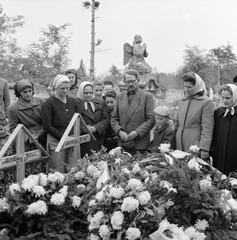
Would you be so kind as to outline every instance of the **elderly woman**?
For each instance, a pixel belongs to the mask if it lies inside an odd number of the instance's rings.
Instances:
[[[212,144],[211,149],[211,155],[213,158],[213,164],[217,169],[223,173],[228,175],[230,172],[237,171],[237,160],[236,162],[237,150],[236,146],[237,138],[237,86],[233,84],[222,85],[221,94],[222,104],[223,106],[215,110],[214,115],[214,119],[215,123],[214,127]]]
[[[57,75],[51,82],[49,86],[49,90],[50,90],[52,94],[45,102],[43,110],[43,126],[47,134],[47,149],[51,156],[51,160],[50,167],[59,171],[64,172],[65,170],[63,164],[64,163],[71,165],[73,165],[77,159],[73,162],[72,158],[68,157],[72,149],[69,148],[58,153],[54,151],[58,144],[75,112],[76,113],[78,108],[76,99],[66,96],[70,88],[71,83],[67,76],[63,75]],[[71,160],[68,162],[66,161]]]
[[[23,124],[40,144],[44,147],[46,146],[45,136],[45,132],[42,126],[42,110],[44,102],[43,98],[35,97],[33,96],[34,92],[34,88],[33,83],[28,80],[23,79],[17,82],[14,86],[15,95],[19,99],[15,102],[9,106],[9,129],[11,133],[16,128],[18,124]],[[26,146],[27,150],[31,150],[34,148],[34,144],[30,142],[30,141],[26,136]]]
[[[98,151],[103,145],[105,140],[104,136],[106,130],[109,125],[109,117],[107,108],[106,104],[102,98],[93,96],[93,85],[89,82],[86,81],[81,83],[78,93],[77,97],[79,109],[81,115],[90,130],[94,134],[96,141],[91,140],[90,142],[85,143],[81,144],[81,157],[83,157],[87,154],[92,154],[91,150]]]
[[[214,110],[212,101],[206,96],[206,89],[204,81],[200,77],[200,76],[192,72],[182,75],[182,79],[184,83],[184,91],[185,95],[179,103],[178,110],[178,116],[177,123],[178,129],[176,135],[176,148],[183,151],[188,152],[190,145],[197,145],[200,150],[200,154],[202,159],[206,160],[209,158],[209,154],[212,138],[213,129],[214,125],[214,120],[213,116]]]

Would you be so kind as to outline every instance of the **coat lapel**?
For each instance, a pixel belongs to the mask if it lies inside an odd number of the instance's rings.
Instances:
[[[128,105],[128,110],[126,111],[127,113],[127,118],[125,124],[126,124],[134,113],[135,109],[136,110],[140,103],[141,99],[141,92],[139,88],[137,89],[139,90],[137,90],[135,95],[134,96],[130,105],[130,106]],[[127,105],[128,103],[128,98],[126,102],[127,102]],[[126,95],[127,97],[127,94]]]

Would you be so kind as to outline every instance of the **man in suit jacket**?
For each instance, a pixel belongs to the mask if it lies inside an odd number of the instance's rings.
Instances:
[[[128,69],[124,75],[124,82],[128,90],[123,92],[118,95],[114,109],[111,119],[111,125],[118,137],[118,146],[122,146],[125,151],[133,155],[138,152],[144,153],[149,146],[150,142],[150,131],[155,124],[155,119],[153,111],[154,109],[154,102],[152,94],[144,91],[139,88],[138,84],[139,78],[139,74],[136,70],[132,69]]]

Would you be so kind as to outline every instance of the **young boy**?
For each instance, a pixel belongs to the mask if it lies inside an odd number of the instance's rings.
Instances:
[[[93,83],[93,89],[94,95],[100,98],[102,98],[102,94],[103,94],[104,87],[102,82],[98,80],[95,80]]]
[[[159,106],[154,109],[154,111],[155,115],[157,124],[156,123],[156,128],[154,132],[154,137],[149,148],[149,149],[152,153],[155,152],[159,152],[159,150],[158,148],[160,144],[165,143],[170,143],[171,145],[171,149],[174,142],[174,130],[170,127],[169,120],[170,114],[170,110],[168,107],[164,106]]]
[[[107,148],[107,152],[108,151],[117,147],[117,137],[111,126],[111,124],[109,124],[109,128],[108,126],[105,136],[105,147]],[[114,107],[116,100],[116,95],[117,95],[115,91],[110,91],[106,93],[105,93],[104,97],[106,104],[108,108],[109,119],[110,121],[111,117]]]

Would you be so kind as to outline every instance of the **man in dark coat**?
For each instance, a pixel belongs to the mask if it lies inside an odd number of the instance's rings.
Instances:
[[[144,153],[150,145],[150,131],[155,124],[155,119],[153,111],[154,107],[154,102],[152,94],[144,91],[139,88],[138,84],[139,78],[139,74],[136,70],[132,69],[128,69],[124,75],[124,82],[128,90],[121,93],[117,96],[116,104],[111,118],[111,125],[118,137],[118,146],[122,146],[124,150],[128,152],[133,155],[138,152]]]

